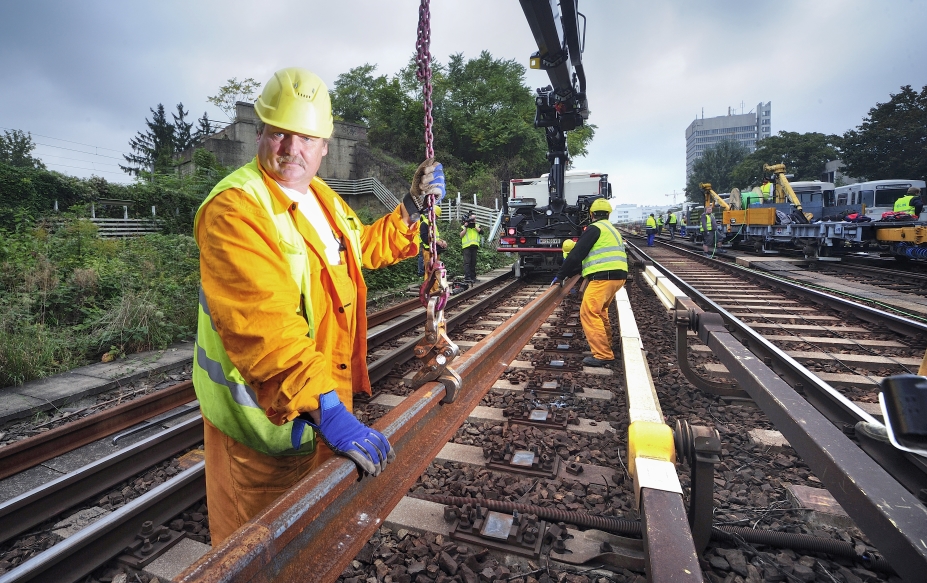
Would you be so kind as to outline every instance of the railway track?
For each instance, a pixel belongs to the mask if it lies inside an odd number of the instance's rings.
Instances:
[[[891,447],[877,432],[881,425],[871,404],[879,375],[916,371],[923,353],[925,325],[772,277],[663,245],[650,249],[639,249],[634,253],[653,270],[649,280],[675,315],[677,356],[687,379],[705,392],[736,398],[735,390],[742,390],[757,403],[864,531],[881,540],[891,540],[895,551],[904,548],[910,558],[922,552],[925,474],[926,467],[922,456],[905,455]],[[713,371],[727,373],[737,381],[738,387],[700,377],[688,362],[686,332],[690,327],[723,365]],[[820,363],[835,363],[840,372],[830,372]]]
[[[651,580],[702,581],[705,574],[729,572],[781,581],[797,575],[844,577],[838,563],[795,553],[790,567],[788,555],[754,552],[737,527],[711,520],[742,516],[735,503],[712,506],[713,481],[739,494],[741,468],[725,466],[732,444],[718,445],[704,415],[693,417],[674,386],[669,396],[661,381],[682,374],[660,358],[655,371],[642,348],[653,339],[638,331],[628,294],[643,304],[642,292],[630,285],[621,300],[614,328],[622,346],[621,363],[607,370],[588,370],[579,365],[584,345],[576,311],[577,299],[565,290],[534,286],[531,299],[512,285],[500,293],[517,296],[487,312],[485,306],[459,311],[454,338],[466,350],[457,367],[469,390],[454,403],[441,405],[443,386],[432,383],[414,392],[401,381],[415,370],[405,362],[414,340],[388,340],[372,325],[371,374],[379,380],[374,398],[356,406],[358,416],[383,431],[397,447],[398,459],[381,478],[355,483],[352,463],[336,457],[255,520],[173,580],[184,581],[306,580],[304,565],[311,559],[317,580],[361,581],[372,575],[383,580],[484,580],[570,576],[632,582],[637,576],[630,570],[647,572]],[[631,462],[641,456],[643,465],[661,452],[638,456],[628,441],[628,424],[640,420],[665,427],[675,419],[680,472],[675,487],[667,489]],[[826,549],[849,558],[859,574],[888,568],[868,542],[853,536]],[[12,577],[15,569],[0,576],[0,581],[75,580],[59,573],[75,571],[67,562],[34,571],[34,578]],[[194,484],[203,470],[193,454],[169,466],[179,470],[172,482]],[[487,555],[492,542],[473,533],[500,524],[513,538]],[[771,531],[783,525],[810,534],[800,517],[781,516],[782,508],[766,508],[764,516],[777,516]],[[709,403],[708,416],[740,412],[742,400]],[[201,509],[198,497],[181,508],[181,526],[193,524]],[[763,541],[767,545],[787,544],[811,556],[814,542]],[[568,519],[603,532],[591,536],[565,524]],[[72,551],[82,556],[84,573],[92,573],[88,551]],[[382,326],[395,331],[406,325],[394,320]],[[708,439],[717,449],[697,451]],[[690,577],[676,578],[679,568],[689,569]],[[696,352],[708,365],[714,358]],[[671,406],[660,409],[667,395]]]

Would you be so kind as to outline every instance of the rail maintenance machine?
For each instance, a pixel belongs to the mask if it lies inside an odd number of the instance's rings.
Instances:
[[[562,263],[561,243],[567,239],[577,239],[589,221],[589,206],[598,198],[611,198],[611,189],[606,173],[566,171],[569,158],[567,147],[566,132],[582,127],[589,114],[586,92],[586,80],[582,62],[583,40],[585,36],[585,18],[577,9],[575,0],[557,3],[548,1],[521,0],[521,4],[539,50],[530,56],[530,68],[546,70],[552,85],[537,89],[535,127],[544,128],[548,147],[547,158],[551,165],[550,172],[541,178],[512,180],[510,191],[503,199],[502,232],[497,252],[517,253],[518,259],[513,268],[517,278],[529,273],[556,271]]]

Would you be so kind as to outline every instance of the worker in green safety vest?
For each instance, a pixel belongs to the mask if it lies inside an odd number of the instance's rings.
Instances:
[[[904,212],[919,217],[923,208],[923,203],[920,197],[920,189],[915,187],[908,188],[906,196],[900,198],[895,201],[893,212]]]
[[[580,309],[580,319],[592,356],[583,358],[583,363],[590,366],[606,366],[614,362],[611,327],[608,314],[609,307],[615,300],[615,296],[627,279],[628,266],[625,245],[619,232],[608,220],[613,207],[606,199],[598,198],[591,204],[590,213],[594,222],[587,227],[566,258],[552,281],[552,285],[561,285],[566,279],[580,272],[588,282]]]

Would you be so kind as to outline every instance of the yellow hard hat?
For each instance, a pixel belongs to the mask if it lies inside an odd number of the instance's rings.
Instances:
[[[592,204],[590,208],[590,212],[594,213],[599,212],[606,212],[611,213],[613,209],[610,203],[606,199],[602,198],[597,198]]]
[[[255,112],[264,123],[299,134],[323,138],[330,138],[333,132],[333,121],[330,97],[326,85],[317,75],[306,69],[292,67],[277,71],[264,87],[255,104]]]
[[[434,209],[435,215],[436,217],[440,217],[442,214],[442,210],[440,206],[435,206]]]
[[[562,244],[562,250],[564,253],[568,253],[573,249],[575,245],[575,241],[571,239],[566,239]]]

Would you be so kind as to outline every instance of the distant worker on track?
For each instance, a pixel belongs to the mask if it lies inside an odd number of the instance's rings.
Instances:
[[[713,210],[713,206],[709,205],[705,207],[701,220],[700,229],[703,239],[703,251],[706,256],[712,256],[717,246],[716,233],[714,222],[714,218],[712,214]]]
[[[762,184],[760,188],[763,202],[772,202],[772,185],[768,179],[764,177]]]
[[[612,335],[608,311],[615,299],[615,295],[627,279],[628,265],[624,242],[620,234],[608,220],[612,209],[608,201],[600,198],[594,201],[590,208],[590,213],[594,222],[588,226],[569,253],[551,285],[561,284],[566,279],[580,272],[588,282],[580,309],[580,321],[593,356],[583,358],[583,363],[590,366],[605,366],[614,362],[615,357],[612,348]]]
[[[566,239],[562,244],[563,259],[566,259],[569,254],[575,246],[575,241],[571,239]]]
[[[897,199],[894,205],[893,212],[905,212],[914,216],[919,217],[923,209],[923,202],[921,198],[921,190],[917,187],[909,187],[905,196]]]
[[[646,221],[647,247],[654,247],[654,239],[657,227],[657,223],[653,213],[650,214]]]
[[[656,218],[657,224],[657,235],[661,235],[662,237],[663,225],[664,227],[664,222],[662,214],[658,214]]]
[[[385,436],[359,422],[351,413],[353,393],[371,392],[366,362],[367,348],[366,289],[361,268],[379,268],[416,255],[415,226],[431,192],[439,200],[445,193],[443,167],[428,159],[416,171],[410,192],[393,211],[367,227],[317,174],[334,128],[328,88],[316,74],[298,67],[278,70],[264,87],[254,106],[259,119],[256,158],[224,178],[203,201],[195,217],[194,235],[200,250],[201,289],[192,379],[204,419],[206,489],[214,548],[335,453],[350,458],[362,473],[377,476],[396,455]]]
[[[465,283],[477,283],[477,278],[476,269],[478,252],[480,247],[480,242],[482,231],[482,227],[477,223],[476,214],[471,212],[462,226],[460,233],[463,257],[463,263],[465,275]]]
[[[671,237],[671,241],[674,241],[675,239],[677,224],[677,218],[676,214],[672,213],[668,213],[667,222],[669,230]]]

